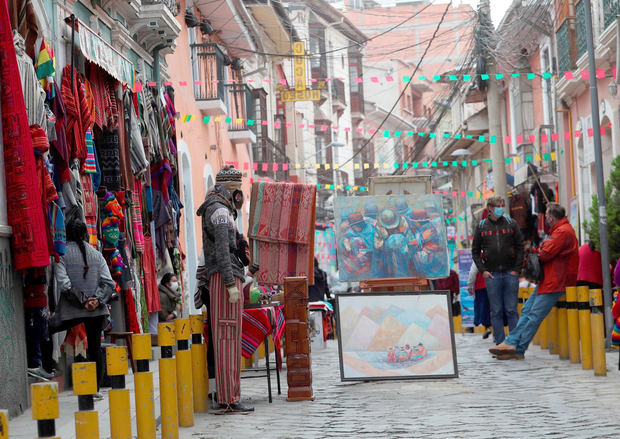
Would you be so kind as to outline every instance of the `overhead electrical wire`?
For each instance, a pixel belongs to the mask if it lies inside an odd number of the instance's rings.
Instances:
[[[403,89],[387,114],[379,125],[376,130],[352,156],[340,165],[341,167],[350,162],[364,150],[366,149],[372,140],[391,115],[412,82],[407,82],[403,88]],[[437,34],[447,14],[449,8],[451,4],[448,3],[441,18],[436,27],[433,36],[429,42],[411,75],[411,77],[415,76],[421,64],[429,50],[434,38]]]

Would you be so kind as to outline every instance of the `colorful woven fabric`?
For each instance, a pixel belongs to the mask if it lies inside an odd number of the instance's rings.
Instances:
[[[253,184],[249,226],[253,259],[258,262],[259,270],[255,275],[259,283],[282,285],[285,277],[300,276],[307,276],[310,284],[314,283],[313,255],[314,241],[314,227],[316,188],[309,185],[263,182]]]
[[[54,249],[57,255],[62,256],[65,254],[66,248],[66,233],[65,220],[63,211],[59,207],[55,202],[51,204],[50,211],[50,222],[53,228],[53,243]]]
[[[68,330],[63,345],[63,349],[67,356],[72,357],[80,356],[87,357],[87,347],[88,345],[86,331],[83,323],[81,323]]]
[[[93,133],[91,128],[87,128],[85,135],[85,138],[87,150],[86,163],[85,161],[84,172],[87,173],[96,173],[97,171],[95,159],[94,146]]]
[[[264,341],[265,337],[272,334],[275,323],[275,313],[273,307],[264,307],[262,308],[244,309],[242,319],[242,354],[244,358],[250,358],[253,354]]]
[[[85,217],[89,238],[89,243],[93,248],[97,249],[98,247],[97,219],[94,217],[87,216]]]
[[[118,129],[112,130],[104,130],[101,138],[101,142],[98,143],[99,151],[99,158],[102,176],[101,185],[106,187],[108,191],[117,191],[121,189],[121,173],[120,150],[120,142]]]
[[[66,110],[66,137],[71,159],[77,158],[80,163],[80,168],[83,168],[87,156],[85,131],[91,124],[91,116],[85,96],[81,78],[77,71],[70,65],[66,65],[63,71],[61,91]]]
[[[140,196],[142,191],[141,188],[141,183],[138,179],[134,179],[134,189],[131,194],[132,200],[131,198],[132,219],[134,242],[136,251],[141,253],[144,252],[144,240],[143,223],[141,201]]]
[[[44,214],[41,204],[41,195],[37,179],[35,160],[23,96],[15,49],[11,32],[7,3],[3,2],[0,6],[0,93],[2,113],[2,124],[4,148],[4,164],[6,175],[7,206],[8,222],[13,231],[12,241],[12,253],[15,270],[23,270],[30,267],[43,267],[49,265],[49,256]]]
[[[35,45],[35,50],[38,45],[37,53],[35,53],[35,69],[37,77],[49,98],[54,97],[55,88],[51,85],[55,82],[56,68],[56,63],[55,54],[51,42],[43,38],[40,38],[40,44]]]
[[[144,291],[146,299],[146,308],[149,313],[157,312],[161,311],[161,307],[157,282],[157,272],[156,268],[153,244],[151,237],[145,237],[145,248],[142,260],[142,267],[144,275]]]

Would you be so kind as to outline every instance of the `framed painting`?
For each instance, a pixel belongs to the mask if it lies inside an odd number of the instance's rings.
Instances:
[[[412,379],[435,378],[458,378],[458,371],[449,291],[430,291],[428,292],[380,292],[337,295],[337,318],[341,381]]]
[[[370,177],[370,189],[369,193],[372,195],[409,195],[418,194],[420,195],[432,193],[432,187],[431,176],[388,176]]]
[[[362,281],[381,278],[413,278],[435,279],[449,277],[449,255],[442,200],[440,195],[399,195],[399,196],[336,197],[334,204],[335,228],[337,246],[336,250],[340,281]]]

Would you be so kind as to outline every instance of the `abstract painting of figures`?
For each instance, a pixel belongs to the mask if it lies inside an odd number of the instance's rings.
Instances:
[[[334,204],[335,225],[337,241],[337,256],[341,281],[360,281],[381,278],[395,278],[412,277],[432,279],[449,277],[449,256],[442,202],[440,195],[399,195],[399,196],[336,197]]]
[[[338,328],[341,378],[343,381],[457,377],[458,373],[448,292],[428,292],[395,292],[375,293],[341,294],[337,295]]]

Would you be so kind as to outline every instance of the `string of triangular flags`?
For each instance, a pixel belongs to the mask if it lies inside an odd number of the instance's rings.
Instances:
[[[359,83],[367,82],[376,83],[393,83],[399,81],[405,83],[417,81],[430,81],[435,82],[446,81],[450,82],[459,81],[469,82],[479,77],[483,80],[489,80],[492,76],[488,74],[435,74],[433,75],[424,75],[395,77],[390,75],[382,76],[354,77],[352,82]],[[528,72],[495,73],[493,76],[498,80],[509,78],[525,78],[532,81],[537,78],[548,79],[555,77],[559,79],[574,80],[590,80],[590,71],[585,69],[572,71],[568,70],[555,74],[551,72],[542,72],[538,73]],[[214,79],[209,81],[194,80],[160,81],[165,86],[177,86],[181,87],[192,86],[200,86],[208,84],[217,84],[221,82],[225,84],[237,84],[259,82],[253,79],[235,80],[222,80]],[[616,67],[607,70],[599,68],[595,72],[596,79],[602,79],[608,77],[616,78]],[[309,78],[310,84],[337,81],[345,82],[348,78],[342,77],[328,77],[324,78]],[[159,84],[153,80],[144,82],[136,81],[133,88],[133,92],[143,92],[144,86],[155,87]],[[286,87],[290,83],[285,79],[275,80],[265,77],[260,80],[265,83],[276,83]]]
[[[381,135],[385,138],[395,138],[416,137],[434,139],[440,137],[446,139],[465,139],[494,144],[498,142],[497,136],[464,134],[445,131],[441,132],[433,132],[401,130],[383,130]],[[231,131],[249,129],[257,125],[266,126],[270,125],[269,120],[234,118],[230,116],[205,116],[201,118],[203,124],[218,123],[233,124],[247,125],[243,127],[234,126],[229,128]],[[297,129],[313,129],[317,131],[326,131],[330,129],[334,131],[354,132],[365,135],[374,135],[378,130],[360,124],[356,129],[325,124],[311,124],[299,123]],[[552,141],[557,141],[561,138],[567,140],[571,138],[571,131],[566,131],[562,133],[541,134],[540,140],[543,144]],[[517,144],[530,143],[536,143],[536,135],[516,135],[514,139]],[[200,120],[197,116],[189,114],[177,115],[181,122],[186,123]],[[594,132],[590,127],[585,133],[576,129],[572,134],[576,139],[586,135],[593,138]],[[276,121],[272,123],[273,128],[294,127],[292,122]],[[505,145],[512,143],[513,138],[508,135],[503,137]],[[600,131],[603,136],[608,132],[606,126],[601,126]],[[611,127],[611,122],[606,125]]]

